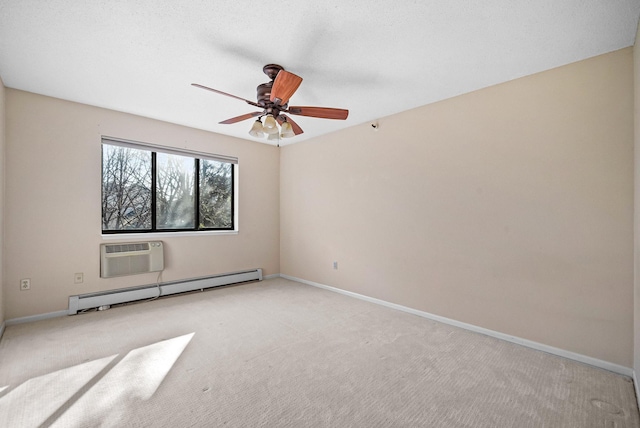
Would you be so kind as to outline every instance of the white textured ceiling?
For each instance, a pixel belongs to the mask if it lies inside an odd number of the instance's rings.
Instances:
[[[252,120],[221,126],[217,122],[257,110],[243,102],[189,86],[193,81],[254,101],[256,85],[269,81],[261,70],[266,63],[277,63],[305,79],[289,104],[349,108],[349,119],[342,121],[293,116],[306,133],[283,142],[292,143],[478,89],[633,45],[640,12],[640,0],[429,0],[325,1],[171,0],[0,0],[0,76],[7,87],[135,114],[256,141],[248,133]]]

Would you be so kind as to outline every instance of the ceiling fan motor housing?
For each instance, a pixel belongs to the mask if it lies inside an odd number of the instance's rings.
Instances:
[[[257,88],[257,104],[265,109],[265,113],[272,113],[275,117],[282,110],[287,110],[287,104],[281,105],[276,106],[270,99],[273,81],[261,84]]]

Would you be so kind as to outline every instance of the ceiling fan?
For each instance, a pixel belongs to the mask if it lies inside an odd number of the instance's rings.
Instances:
[[[302,78],[285,70],[282,66],[275,64],[268,64],[263,67],[263,71],[272,81],[257,86],[257,103],[222,91],[221,91],[192,82],[193,86],[244,101],[248,104],[262,109],[262,110],[235,117],[219,122],[221,124],[232,124],[255,117],[259,118],[254,122],[249,134],[255,137],[262,137],[266,134],[268,139],[272,139],[292,137],[304,133],[299,125],[288,116],[283,113],[327,119],[345,120],[350,112],[345,109],[288,105],[289,100],[301,84]],[[263,116],[265,120],[263,125],[262,121]],[[277,124],[281,127],[279,131]]]

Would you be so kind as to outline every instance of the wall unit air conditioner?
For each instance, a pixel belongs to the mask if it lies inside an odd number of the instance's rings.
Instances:
[[[100,245],[101,257],[101,269],[100,277],[107,278],[151,272],[163,271],[164,267],[164,262],[163,245],[162,241],[148,241],[146,242],[103,244]]]

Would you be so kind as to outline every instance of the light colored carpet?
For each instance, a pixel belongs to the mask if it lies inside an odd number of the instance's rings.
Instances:
[[[630,379],[613,373],[321,289],[280,278],[114,308],[109,310],[7,327],[0,345],[0,427],[58,426],[63,427],[497,427],[640,427],[633,386]]]

